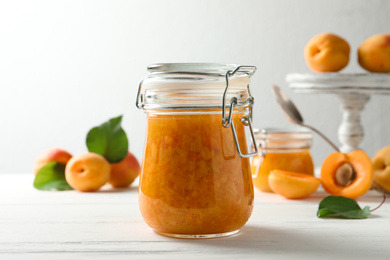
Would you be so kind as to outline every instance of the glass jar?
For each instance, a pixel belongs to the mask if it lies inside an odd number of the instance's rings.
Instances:
[[[229,65],[180,63],[178,64],[156,64],[148,67],[149,74],[140,82],[137,99],[137,107],[142,108],[147,115],[147,130],[139,184],[139,207],[144,220],[156,233],[167,236],[182,238],[206,238],[227,236],[237,233],[250,217],[253,206],[254,194],[249,157],[257,155],[257,149],[253,152],[248,151],[244,127],[249,127],[252,137],[252,142],[255,143],[254,136],[251,125],[251,116],[253,100],[249,90],[250,77],[255,71],[256,67]]]
[[[255,176],[253,180],[255,187],[264,192],[272,192],[268,183],[268,177],[270,172],[277,169],[282,170],[303,173],[313,176],[314,174],[314,166],[310,151],[312,143],[312,134],[305,129],[298,127],[292,127],[294,128],[277,129],[279,128],[265,129],[261,130],[255,129],[256,141],[262,152],[253,158],[251,166],[253,175]]]

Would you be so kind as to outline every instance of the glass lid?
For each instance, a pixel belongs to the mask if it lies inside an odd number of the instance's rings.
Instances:
[[[220,108],[231,104],[232,97],[237,99],[237,107],[244,107],[249,106],[253,99],[250,94],[249,88],[250,78],[256,71],[256,67],[252,66],[244,66],[233,64],[203,63],[159,63],[148,66],[148,70],[149,74],[140,82],[137,100],[137,107],[147,109],[188,109],[211,108]],[[222,101],[225,97],[225,102]]]
[[[241,65],[235,64],[231,64],[209,63],[155,63],[157,64],[152,64],[148,66],[147,70],[152,73],[188,73],[208,75],[221,76],[225,76],[228,71],[233,71]],[[242,70],[238,73],[244,75],[248,75],[250,76],[254,74],[256,68],[252,66],[244,66],[247,67],[247,71]]]

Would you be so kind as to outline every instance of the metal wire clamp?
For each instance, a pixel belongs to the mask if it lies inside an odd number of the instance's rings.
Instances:
[[[244,125],[249,127],[250,132],[253,145],[255,151],[246,154],[242,154],[233,121],[232,117],[234,106],[238,104],[238,99],[234,96],[230,101],[229,111],[226,116],[226,97],[228,92],[229,86],[229,78],[236,74],[238,72],[242,72],[246,73],[249,77],[253,75],[257,68],[253,66],[238,66],[232,71],[227,71],[225,75],[226,85],[223,95],[222,100],[222,125],[226,128],[230,126],[231,127],[237,151],[240,157],[245,158],[253,157],[258,154],[258,150],[253,130],[251,123],[252,117],[252,106],[254,102],[254,98],[251,95],[249,84],[247,86],[247,91],[249,96],[244,102],[248,108],[249,114],[244,116],[241,121]]]
[[[256,149],[257,146],[259,150],[260,148],[260,157],[259,157],[257,162],[255,162],[253,158],[252,157],[251,165],[253,165],[256,163],[256,167],[255,172],[256,173],[252,174],[252,178],[257,178],[259,174],[261,164],[265,157],[267,152],[268,147],[267,140],[267,131],[264,129],[263,129],[259,132],[264,136],[263,140],[258,143],[252,148]]]

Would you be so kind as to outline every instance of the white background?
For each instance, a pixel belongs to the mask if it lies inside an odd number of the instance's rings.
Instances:
[[[0,173],[9,172],[14,173],[31,171],[34,159],[42,151],[51,147],[61,147],[74,154],[86,152],[85,137],[89,129],[114,116],[124,115],[123,126],[130,140],[130,149],[141,161],[146,124],[145,114],[135,108],[135,98],[139,80],[146,75],[146,65],[158,62],[209,62],[236,63],[257,66],[258,70],[252,80],[252,93],[255,97],[254,125],[258,128],[290,125],[275,102],[271,89],[271,83],[279,84],[296,103],[307,123],[320,129],[330,138],[337,143],[337,130],[341,120],[341,114],[336,97],[329,95],[298,94],[291,91],[285,81],[286,74],[293,72],[306,73],[310,72],[303,59],[303,49],[308,40],[315,35],[324,32],[333,32],[345,38],[351,44],[351,58],[348,67],[342,71],[346,73],[363,72],[356,60],[356,51],[361,42],[372,35],[385,32],[390,33],[390,1],[380,0],[324,0],[318,1],[306,0],[290,1],[286,0],[248,1],[217,0],[123,1],[32,1],[5,1],[0,1]],[[373,96],[362,114],[362,122],[365,127],[366,136],[361,146],[371,157],[379,148],[390,144],[390,96]],[[324,141],[315,136],[312,152],[317,167],[332,150]]]

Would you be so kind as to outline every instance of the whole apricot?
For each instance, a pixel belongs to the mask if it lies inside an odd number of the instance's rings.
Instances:
[[[36,175],[40,169],[48,163],[51,162],[57,162],[66,165],[68,161],[72,158],[72,155],[68,152],[62,149],[58,148],[51,148],[49,149],[44,151],[40,154],[39,154],[34,162],[33,172]]]
[[[373,172],[371,160],[365,152],[361,150],[355,150],[349,153],[333,152],[324,161],[321,168],[321,183],[325,191],[330,194],[336,196],[343,196],[348,198],[355,199],[363,195],[372,187],[373,179]]]
[[[269,175],[269,185],[273,192],[279,194],[288,199],[299,199],[307,197],[313,193],[317,190],[320,184],[320,180],[318,178],[306,174],[279,170],[273,170]]]
[[[368,71],[373,72],[385,73],[390,72],[390,34],[379,34],[372,36],[367,39],[359,46],[358,51],[358,61],[362,68]]]
[[[130,185],[140,173],[140,165],[138,161],[134,155],[130,152],[128,152],[125,158],[119,162],[111,164],[111,171],[110,178],[108,182],[114,187],[120,188],[121,187],[126,187]]]
[[[102,186],[107,183],[110,177],[110,165],[108,161],[102,156],[98,154],[94,153],[86,153],[75,156],[71,158],[66,166],[65,171],[65,176],[66,180],[71,187],[77,190],[85,192],[96,191]]]
[[[330,33],[322,33],[311,38],[304,48],[304,57],[309,68],[317,72],[337,72],[346,67],[349,61],[350,47],[347,41],[340,37],[334,34]]]
[[[377,188],[389,194],[390,192],[390,146],[387,146],[380,149],[380,150],[376,152],[372,159],[373,169],[373,177],[374,181],[373,185]]]

